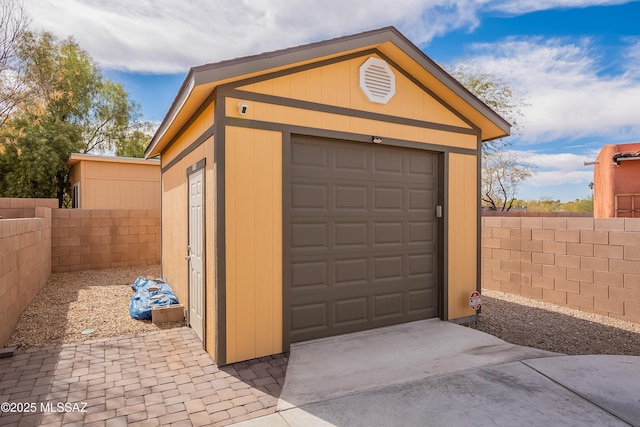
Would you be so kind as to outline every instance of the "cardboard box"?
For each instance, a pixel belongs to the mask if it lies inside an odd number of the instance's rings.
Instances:
[[[152,310],[152,323],[162,323],[167,322],[180,321],[184,320],[184,306],[181,304],[174,304],[174,305],[155,307]]]

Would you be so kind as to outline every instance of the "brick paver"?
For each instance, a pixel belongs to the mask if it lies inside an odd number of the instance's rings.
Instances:
[[[184,327],[122,337],[15,352],[14,358],[0,359],[0,403],[8,402],[13,407],[0,409],[0,425],[30,426],[103,425],[109,426],[132,425],[150,426],[175,425],[211,425],[222,426],[275,412],[277,401],[283,385],[288,360],[286,355],[270,356],[219,368],[202,348],[202,343],[190,328]]]

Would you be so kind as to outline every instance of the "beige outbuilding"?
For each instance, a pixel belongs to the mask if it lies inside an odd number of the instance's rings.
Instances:
[[[219,365],[287,351],[291,343],[427,318],[461,321],[475,314],[469,307],[469,295],[480,286],[480,215],[479,190],[481,142],[509,135],[510,125],[457,82],[397,30],[391,27],[321,42],[192,68],[145,153],[149,157],[161,155],[162,213],[162,272],[188,310],[188,321]]]
[[[128,209],[147,210],[160,209],[160,161],[156,159],[147,159],[86,154],[71,154],[67,163],[70,167],[70,182],[72,189],[72,204],[74,208],[95,209]]]

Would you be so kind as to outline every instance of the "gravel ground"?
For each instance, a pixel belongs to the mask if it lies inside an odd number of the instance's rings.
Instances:
[[[510,294],[483,289],[483,304],[479,322],[468,326],[498,337],[510,343],[572,355],[601,354],[633,355],[640,356],[640,324],[624,321],[595,314],[582,312]]]
[[[7,346],[23,349],[120,336],[183,326],[185,322],[170,322],[156,325],[148,321],[133,320],[129,313],[130,296],[134,294],[131,285],[138,276],[157,278],[160,274],[160,266],[144,266],[52,274],[47,283],[21,315],[16,328]],[[93,333],[84,335],[80,332],[93,328]]]
[[[131,285],[138,276],[157,278],[160,274],[160,266],[147,266],[52,274],[48,282],[31,304],[23,313],[7,346],[19,348],[39,347],[133,334],[182,326],[185,322],[174,322],[156,325],[148,321],[133,320],[128,311],[130,298],[133,293]],[[582,312],[496,291],[483,290],[483,307],[477,324],[471,323],[470,327],[489,333],[511,343],[572,355],[587,354],[615,354],[640,356],[640,325],[594,314]],[[89,329],[95,330],[93,334],[84,335],[80,332]]]

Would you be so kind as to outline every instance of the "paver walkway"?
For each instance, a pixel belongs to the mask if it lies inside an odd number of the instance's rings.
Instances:
[[[219,368],[202,348],[202,343],[190,328],[183,327],[130,336],[17,352],[12,359],[0,359],[0,404],[7,402],[12,406],[0,408],[0,425],[35,426],[89,426],[228,425],[236,422],[274,413],[284,380],[287,363],[287,355],[270,356]]]

